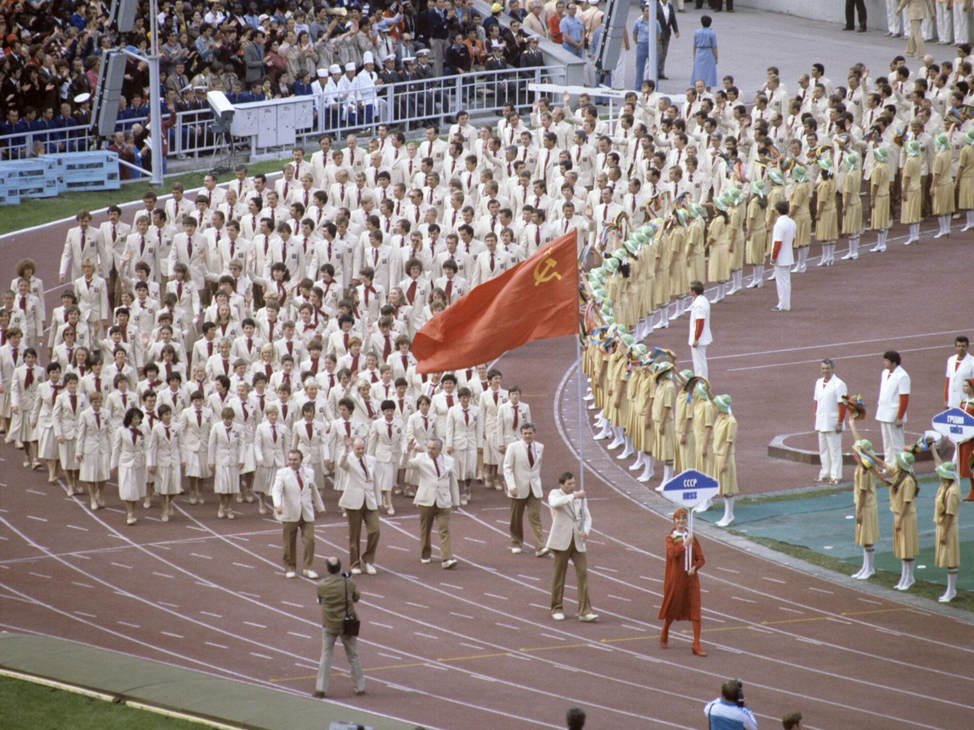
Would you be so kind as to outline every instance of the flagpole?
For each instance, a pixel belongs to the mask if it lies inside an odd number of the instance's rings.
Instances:
[[[576,352],[577,380],[577,403],[579,434],[579,446],[578,450],[579,458],[579,488],[584,492],[584,475],[585,471],[584,458],[584,411],[583,388],[583,377],[581,339],[580,332],[576,332]],[[580,275],[578,266],[576,269],[576,283],[579,284]],[[578,230],[575,230],[576,246],[578,245]],[[585,503],[584,499],[582,507],[584,515]],[[580,263],[584,267],[584,260]],[[585,331],[583,325],[581,331]]]

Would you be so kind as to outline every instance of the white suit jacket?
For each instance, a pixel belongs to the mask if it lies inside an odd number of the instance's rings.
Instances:
[[[454,461],[451,457],[441,454],[439,458],[441,464],[438,477],[434,462],[427,453],[421,453],[409,460],[409,466],[418,473],[418,484],[416,496],[414,500],[414,505],[429,507],[435,506],[441,509],[447,509],[461,505],[458,484],[455,476]]]
[[[527,444],[522,440],[511,444],[506,448],[504,462],[504,474],[509,490],[513,486],[516,490],[516,498],[525,499],[531,494],[538,498],[543,498],[543,493],[540,474],[540,469],[544,445],[536,441],[532,443],[534,458],[534,467],[530,466],[527,448]]]
[[[573,541],[577,552],[586,552],[586,544],[581,538],[581,533],[589,534],[591,529],[592,521],[587,505],[587,500],[575,500],[572,494],[564,494],[560,488],[555,488],[549,493],[548,502],[552,518],[552,525],[550,529],[546,547],[553,550],[567,550]]]
[[[376,510],[381,500],[381,496],[375,482],[375,457],[368,455],[363,456],[368,473],[363,472],[359,459],[354,456],[344,453],[338,464],[339,468],[344,472],[344,491],[338,505],[344,509],[358,510],[364,507],[370,510]]]
[[[302,519],[306,522],[313,522],[316,510],[319,514],[325,512],[325,506],[315,486],[314,477],[310,470],[302,466],[300,471],[304,485],[303,489],[299,484],[295,471],[289,467],[277,471],[271,490],[274,507],[284,507],[280,517],[281,522],[297,522]]]

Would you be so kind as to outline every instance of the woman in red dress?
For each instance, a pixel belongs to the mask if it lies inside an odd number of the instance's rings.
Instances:
[[[706,563],[699,543],[692,534],[687,531],[687,510],[680,508],[673,513],[674,528],[666,538],[666,558],[663,599],[658,618],[665,621],[660,637],[660,648],[667,648],[670,624],[676,620],[690,620],[693,632],[692,653],[697,656],[707,656],[700,645],[701,620],[700,609],[700,587],[698,571]],[[686,568],[686,550],[691,550],[690,569]]]
[[[974,460],[974,438],[958,444],[959,456],[959,477],[968,479],[970,483],[970,491],[963,501],[974,502],[974,468],[972,468],[972,460]],[[959,407],[970,415],[974,417],[974,377],[965,380],[962,386],[964,396]]]

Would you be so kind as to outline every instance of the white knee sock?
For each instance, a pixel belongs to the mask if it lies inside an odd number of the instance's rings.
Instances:
[[[974,227],[974,210],[967,210],[966,213],[966,227]]]
[[[958,568],[948,568],[947,581],[947,590],[938,600],[941,602],[948,602],[956,596],[956,584]]]
[[[906,584],[908,573],[908,561],[903,560],[901,563],[901,575],[899,580],[895,587],[897,589],[901,589]]]
[[[674,467],[672,462],[664,462],[663,484],[667,483],[673,476],[673,471]]]
[[[728,526],[734,522],[734,497],[729,496],[724,498],[724,514],[721,520],[716,524],[720,527]]]

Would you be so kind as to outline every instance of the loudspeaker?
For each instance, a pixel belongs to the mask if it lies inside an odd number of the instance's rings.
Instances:
[[[618,63],[623,44],[623,38],[631,4],[631,0],[608,0],[604,13],[602,30],[598,46],[595,50],[595,66],[599,71],[610,72],[614,71]],[[635,42],[632,38],[631,44]]]
[[[113,0],[111,9],[110,18],[116,20],[117,30],[122,33],[130,33],[134,28],[134,23],[138,9],[138,0]]]
[[[127,59],[123,53],[115,51],[108,51],[103,59],[94,107],[93,116],[96,124],[97,132],[100,136],[111,136],[115,131]]]

